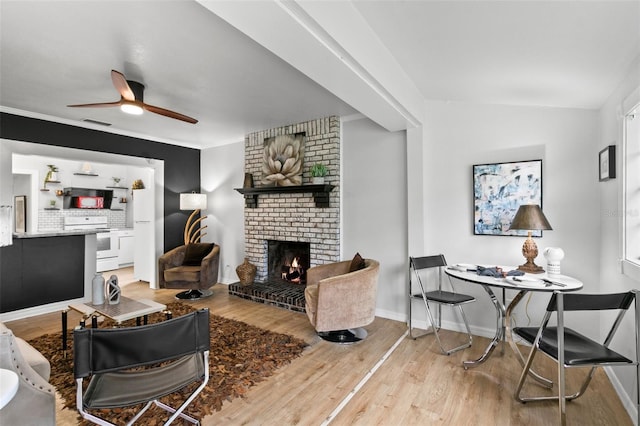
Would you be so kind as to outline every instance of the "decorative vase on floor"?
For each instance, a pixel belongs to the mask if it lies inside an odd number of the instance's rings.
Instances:
[[[102,305],[104,302],[104,297],[105,281],[101,273],[96,273],[92,281],[92,304],[97,305]]]
[[[116,275],[112,275],[109,279],[105,284],[105,295],[109,304],[113,305],[114,304],[118,304],[120,300],[121,290],[118,284],[118,279]]]
[[[253,283],[257,272],[257,267],[249,262],[247,258],[245,258],[243,263],[236,268],[236,272],[239,278],[241,285],[249,285]]]

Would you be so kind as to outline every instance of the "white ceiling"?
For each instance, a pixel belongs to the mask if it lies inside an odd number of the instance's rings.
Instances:
[[[599,109],[627,73],[631,64],[640,54],[640,1],[512,1],[449,1],[355,2],[357,8],[416,84],[424,97],[435,100]]]
[[[261,33],[219,14],[252,37],[246,35],[213,13],[227,2],[213,1],[26,1],[0,0],[0,107],[5,111],[47,117],[78,124],[85,118],[113,124],[108,128],[97,128],[193,147],[208,147],[242,140],[246,133],[334,114],[343,116],[361,112],[390,129],[368,109],[371,103],[410,104],[393,82],[406,79],[421,99],[598,109],[640,56],[640,1],[467,1],[432,1],[282,2],[236,2],[232,5],[248,18],[250,14],[266,23]],[[125,115],[117,109],[69,109],[66,104],[116,101],[120,97],[111,83],[110,69],[121,71],[129,78],[146,84],[145,102],[197,118],[200,123],[193,125],[147,112],[141,117]],[[301,35],[304,31],[323,34],[323,48],[345,63],[348,55],[350,72],[378,95],[374,101],[358,92],[354,84],[336,84],[348,80],[328,59],[306,69],[300,58],[318,50]],[[351,19],[353,27],[336,19],[334,29],[319,11]],[[273,48],[273,44],[296,46],[298,59]],[[272,8],[289,10],[282,14],[296,30],[277,20]],[[306,27],[290,10],[304,12]],[[376,63],[365,58],[385,58]],[[345,29],[356,28],[350,36]]]
[[[0,105],[72,120],[90,119],[111,123],[111,127],[184,145],[202,147],[243,140],[245,133],[334,114],[354,114],[353,109],[194,1],[2,1],[0,12],[1,41]],[[147,112],[142,117],[126,115],[117,108],[106,109],[68,108],[67,104],[118,101],[120,96],[111,82],[111,68],[124,73],[127,78],[145,84],[144,102],[195,117],[199,122],[194,125]]]

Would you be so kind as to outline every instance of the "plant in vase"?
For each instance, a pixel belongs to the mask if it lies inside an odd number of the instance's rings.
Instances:
[[[324,179],[328,172],[327,166],[321,163],[315,163],[310,169],[313,184],[324,184]]]
[[[57,181],[57,173],[59,169],[54,165],[47,165],[48,169],[47,173],[44,180],[45,185],[45,187],[47,182],[56,181]]]

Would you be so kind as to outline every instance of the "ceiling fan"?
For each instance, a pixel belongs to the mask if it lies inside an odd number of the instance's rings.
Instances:
[[[182,114],[163,108],[144,103],[143,100],[144,85],[138,82],[126,79],[123,74],[115,70],[111,70],[111,75],[112,81],[115,87],[121,95],[121,99],[115,102],[101,103],[80,104],[68,105],[68,107],[88,107],[92,108],[113,107],[119,106],[122,111],[132,114],[139,115],[145,110],[161,115],[194,124],[198,122],[198,120]]]

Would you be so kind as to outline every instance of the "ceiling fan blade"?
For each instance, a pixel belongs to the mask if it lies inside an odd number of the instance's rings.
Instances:
[[[194,124],[198,122],[198,120],[182,114],[166,109],[147,104],[143,104],[144,109],[154,113],[176,119],[184,121],[189,123]]]
[[[76,104],[72,105],[66,105],[69,107],[84,107],[95,108],[110,107],[114,107],[119,106],[123,103],[120,101],[116,101],[118,102],[100,103]]]
[[[132,101],[136,101],[134,93],[127,82],[125,76],[121,73],[115,70],[111,70],[111,75],[113,84],[118,91],[125,100]]]

